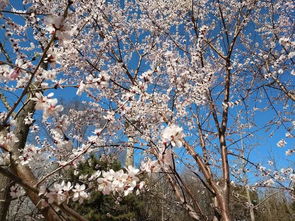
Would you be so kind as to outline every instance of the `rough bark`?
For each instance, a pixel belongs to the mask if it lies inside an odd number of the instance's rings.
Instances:
[[[250,206],[249,211],[250,209],[250,215],[251,221],[255,221],[255,217],[254,208],[252,204],[250,193],[249,189],[247,188],[246,187],[247,201],[248,202]]]
[[[26,166],[17,163],[15,159],[18,159],[20,155],[20,151],[24,148],[26,143],[29,131],[29,125],[26,125],[24,120],[27,115],[34,112],[35,103],[28,98],[26,103],[18,113],[16,117],[16,127],[14,133],[19,141],[12,146],[7,148],[11,154],[11,168],[12,172],[20,178],[23,182],[32,187],[38,182],[31,170]],[[31,200],[40,210],[44,216],[48,221],[55,221],[60,220],[56,213],[49,206],[44,209],[42,203],[40,203],[41,199],[37,193],[29,189],[25,188],[26,193]]]
[[[10,194],[10,189],[12,182],[9,178],[0,174],[0,220],[2,221],[6,221],[6,219],[8,212],[10,204],[11,199]]]

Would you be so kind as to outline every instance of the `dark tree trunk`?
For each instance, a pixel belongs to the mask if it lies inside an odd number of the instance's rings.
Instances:
[[[7,216],[11,200],[10,193],[10,188],[12,185],[12,181],[7,177],[0,174],[0,220],[2,221],[6,221]]]

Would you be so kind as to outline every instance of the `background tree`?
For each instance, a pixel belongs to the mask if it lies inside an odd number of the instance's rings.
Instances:
[[[88,200],[84,201],[82,204],[78,202],[74,202],[70,205],[77,211],[84,216],[89,220],[106,220],[119,220],[123,221],[132,220],[145,220],[143,211],[144,213],[145,202],[141,199],[143,198],[135,195],[130,195],[117,199],[116,197],[109,195],[104,195],[101,193],[94,190],[89,191],[90,196]],[[115,155],[104,155],[100,157],[92,155],[84,162],[79,164],[78,168],[70,171],[69,178],[70,182],[79,183],[81,176],[89,176],[98,170],[102,170],[106,171],[112,169],[116,171],[121,170],[121,164]],[[81,182],[80,185],[84,185]]]

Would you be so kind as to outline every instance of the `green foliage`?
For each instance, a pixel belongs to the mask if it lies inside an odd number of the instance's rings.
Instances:
[[[143,203],[138,200],[134,195],[132,195],[125,197],[119,202],[112,196],[105,196],[98,192],[94,192],[91,196],[90,200],[89,200],[81,205],[76,205],[76,209],[88,219],[91,221],[97,220],[108,221],[120,221],[139,220],[138,218],[140,214],[140,210],[143,206]]]
[[[153,221],[168,220],[175,221],[192,220],[180,204],[179,205],[172,190],[164,177],[153,176],[145,179],[149,190],[151,191],[139,195],[131,194],[122,198],[111,195],[104,195],[94,189],[91,193],[89,199],[81,204],[77,202],[72,202],[70,206],[90,221]],[[246,187],[238,185],[239,186],[232,186],[230,209],[234,220],[250,220],[250,211],[248,205],[248,199],[253,204],[256,221],[293,221],[295,212],[295,203],[284,194],[280,193],[266,192],[263,195],[256,191],[247,191]],[[117,171],[123,168],[120,163],[116,158],[109,156],[99,158],[95,156],[90,156],[88,160],[78,166],[79,175],[75,175],[74,170],[70,171],[68,175],[73,183],[79,182],[78,176],[82,175],[90,175],[99,170],[107,170],[112,169]],[[196,180],[192,180],[190,176],[184,173],[184,181],[194,195],[201,197],[199,203],[205,213],[209,217],[213,217],[213,212],[209,206],[212,202],[212,197]],[[204,195],[199,193],[204,191]]]
[[[77,202],[72,202],[71,205],[75,210],[81,214],[90,221],[98,221],[96,220],[105,221],[141,221],[145,220],[143,212],[144,210],[144,202],[141,196],[136,196],[135,194],[131,194],[127,196],[122,198],[111,195],[104,195],[96,190],[92,190],[90,194],[90,199],[80,204]],[[89,175],[89,176],[98,170],[107,170],[112,169],[116,171],[122,169],[120,162],[114,157],[107,156],[105,157],[99,158],[93,155],[85,162],[80,164],[78,167],[79,174],[75,175],[73,169],[69,174],[71,181],[77,183],[79,179],[77,178],[81,175]]]

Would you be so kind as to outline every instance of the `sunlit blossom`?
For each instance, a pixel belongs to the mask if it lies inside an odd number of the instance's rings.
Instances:
[[[182,130],[183,132],[182,128],[179,127],[173,124],[171,124],[163,130],[162,137],[163,142],[166,143],[171,142],[172,146],[176,146],[180,147],[182,145],[182,141],[184,134],[183,136]]]

